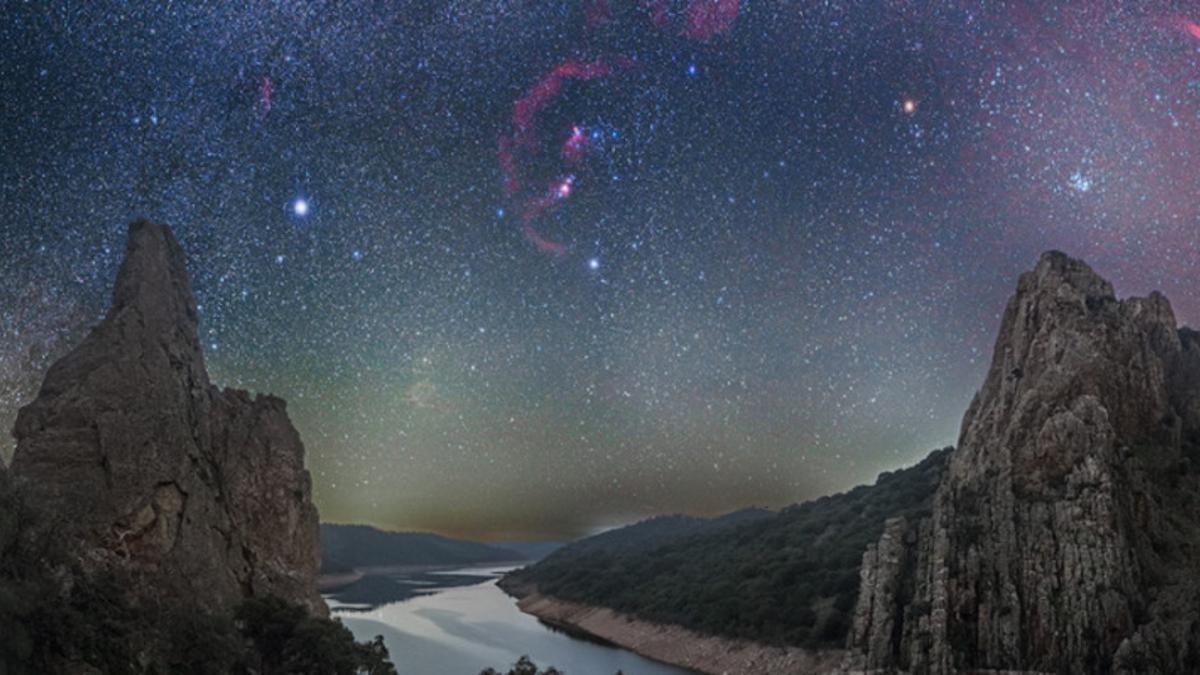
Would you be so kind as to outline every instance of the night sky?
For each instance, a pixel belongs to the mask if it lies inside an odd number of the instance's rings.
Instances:
[[[1200,8],[1190,3],[1026,2],[829,2],[766,0],[473,0],[365,2],[7,2],[0,10],[0,426],[31,398],[47,365],[102,315],[132,218],[170,223],[188,251],[209,367],[217,383],[283,396],[303,437],[323,519],[485,538],[569,537],[663,511],[712,514],[751,505],[777,507],[865,482],[954,441],[961,416],[983,377],[1005,299],[1042,250],[1055,247],[1087,260],[1124,295],[1161,289],[1183,322],[1200,322],[1200,45]]]

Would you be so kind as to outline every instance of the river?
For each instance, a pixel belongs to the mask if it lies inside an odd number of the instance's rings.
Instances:
[[[489,666],[503,673],[522,655],[529,655],[541,668],[553,666],[568,675],[613,675],[619,670],[625,675],[692,675],[690,671],[652,661],[622,649],[576,638],[551,628],[517,609],[515,600],[496,587],[497,578],[512,567],[494,568],[475,567],[438,572],[390,575],[396,582],[423,587],[415,596],[394,603],[349,605],[328,597],[334,615],[342,620],[361,642],[381,634],[400,675],[476,675]],[[447,585],[437,583],[438,574],[446,575]]]

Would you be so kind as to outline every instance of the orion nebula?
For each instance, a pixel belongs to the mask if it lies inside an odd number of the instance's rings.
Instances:
[[[612,76],[632,67],[636,63],[630,55],[622,55],[582,62],[572,57],[556,65],[514,102],[511,135],[501,136],[499,159],[506,191],[514,197],[523,192],[523,165],[535,160],[540,144],[537,122],[539,114],[554,103],[569,80],[584,81]],[[738,14],[739,0],[690,0],[682,11],[680,34],[691,40],[706,41],[730,31]],[[535,223],[548,209],[570,196],[575,180],[574,175],[557,179],[550,189],[549,195],[526,197],[522,210],[521,229],[539,251],[560,256],[568,250],[565,244],[549,240],[538,231]],[[562,147],[562,161],[569,166],[583,160],[587,150],[587,138],[579,124],[574,124]],[[585,5],[585,22],[589,30],[613,21],[613,12],[607,0],[589,0]],[[671,4],[665,0],[658,0],[644,5],[647,20],[657,29],[666,29],[671,23]]]

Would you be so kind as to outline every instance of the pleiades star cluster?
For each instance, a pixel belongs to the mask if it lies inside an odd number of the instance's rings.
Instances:
[[[1004,300],[1041,251],[1056,247],[1088,261],[1124,294],[1162,290],[1184,322],[1200,319],[1200,10],[1190,3],[734,0],[398,0],[394,2],[7,2],[0,4],[0,420],[7,429],[53,359],[74,344],[105,310],[129,221],[140,216],[172,225],[187,250],[209,367],[219,383],[283,396],[305,441],[323,518],[486,538],[564,538],[662,511],[712,514],[751,505],[777,507],[862,483],[954,441],[959,420],[985,373]]]

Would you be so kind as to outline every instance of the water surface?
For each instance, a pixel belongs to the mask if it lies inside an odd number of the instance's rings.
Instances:
[[[503,672],[519,657],[527,654],[542,668],[553,665],[568,675],[614,675],[618,670],[627,675],[692,675],[691,671],[659,663],[621,649],[576,638],[550,628],[516,608],[515,600],[496,587],[496,578],[510,568],[470,568],[446,571],[450,585],[429,584],[432,574],[423,571],[420,580],[421,591],[410,599],[372,607],[370,602],[353,608],[330,598],[331,608],[360,641],[382,635],[400,675],[476,675],[485,668],[492,667]],[[463,575],[478,575],[482,581],[469,585],[461,585]],[[396,581],[404,583],[403,574],[396,574]]]

